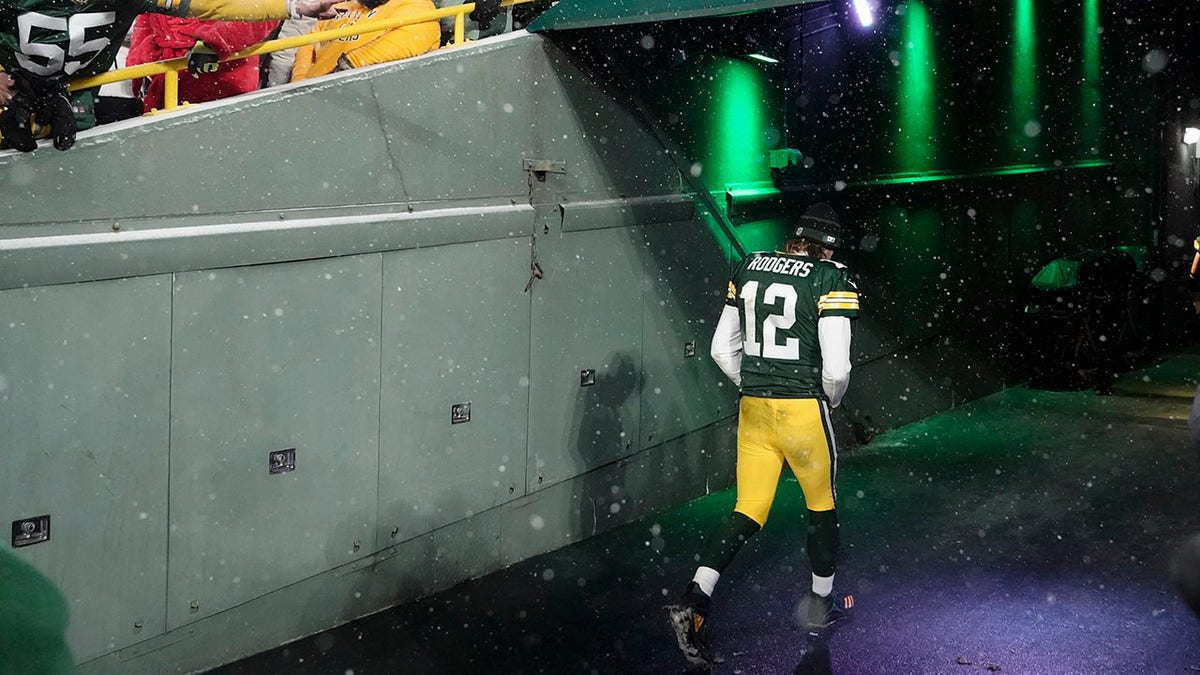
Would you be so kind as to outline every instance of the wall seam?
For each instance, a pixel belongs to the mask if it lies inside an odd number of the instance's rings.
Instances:
[[[163,605],[162,609],[163,635],[169,631],[170,577],[171,563],[170,553],[171,497],[171,476],[173,413],[174,351],[173,343],[174,337],[174,304],[177,274],[173,272],[169,278],[168,329],[168,353],[167,432],[167,461],[165,498],[166,502],[166,531]]]
[[[386,288],[384,254],[380,252],[379,257],[380,272],[378,332],[379,338],[377,418],[376,451],[376,510],[374,526],[375,536],[374,553],[383,549],[380,532],[381,528],[382,479],[382,435],[383,413],[384,359],[384,303]]]

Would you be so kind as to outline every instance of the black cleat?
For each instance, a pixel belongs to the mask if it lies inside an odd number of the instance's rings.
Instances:
[[[849,616],[849,610],[854,606],[854,599],[852,595],[828,596],[821,596],[810,591],[807,597],[801,600],[797,608],[797,617],[802,626],[809,631],[819,631],[829,627]]]
[[[693,608],[685,605],[668,605],[669,620],[679,647],[687,660],[693,665],[705,669],[711,668],[715,658],[707,641],[705,617]]]
[[[679,604],[668,606],[669,621],[681,651],[691,664],[707,671],[714,663],[718,663],[722,660],[714,655],[707,639],[706,618],[708,612],[709,598],[693,581],[688,587]]]

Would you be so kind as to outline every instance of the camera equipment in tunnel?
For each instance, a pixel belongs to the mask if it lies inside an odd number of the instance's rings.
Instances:
[[[1115,247],[1103,249],[1091,249],[1049,262],[1032,279],[1028,293],[1029,300],[1020,327],[1025,339],[1027,374],[1034,387],[1076,389],[1095,387],[1102,393],[1110,393],[1114,372],[1127,367],[1146,355],[1146,325],[1138,319],[1140,308],[1146,305],[1152,292],[1151,283],[1134,257],[1145,253],[1141,247]]]

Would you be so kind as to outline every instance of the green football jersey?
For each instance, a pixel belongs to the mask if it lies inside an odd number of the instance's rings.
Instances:
[[[743,350],[741,364],[741,388],[744,395],[768,398],[827,398],[821,386],[822,363],[817,328],[819,318],[832,316],[857,317],[859,308],[857,288],[844,265],[833,261],[779,252],[755,252],[738,263],[730,281],[727,303],[738,308],[743,338]]]
[[[123,40],[137,15],[146,12],[159,12],[182,16],[187,16],[190,0],[0,0],[0,67],[9,72],[23,71],[54,81],[64,81],[69,78],[94,75],[107,71],[112,65]]]

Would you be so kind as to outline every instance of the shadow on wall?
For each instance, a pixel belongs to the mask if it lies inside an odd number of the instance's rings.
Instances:
[[[635,359],[629,353],[615,352],[608,355],[603,369],[596,372],[594,384],[582,387],[578,390],[572,428],[579,430],[574,447],[576,466],[589,468],[582,480],[577,529],[583,539],[611,528],[609,521],[624,507],[627,464],[625,459],[635,452],[637,439],[622,414],[622,408],[629,399],[639,393],[641,379]],[[614,458],[618,460],[611,468],[601,468]]]
[[[491,571],[485,562],[493,556],[471,553],[479,535],[475,529],[463,531],[460,524],[452,524],[379,551],[373,564],[367,558],[334,569],[337,577],[353,576],[353,584],[332,583],[335,593],[312,585],[303,605],[296,608],[288,635],[312,635],[280,649],[264,652],[213,671],[212,675],[255,675],[266,672],[305,675],[359,671],[368,665],[370,672],[466,672],[472,668],[467,655],[454,650],[431,650],[426,647],[439,627],[411,617],[397,619],[385,612],[359,622],[354,620],[382,609],[403,605]],[[325,547],[330,564],[344,560],[352,541],[347,535],[354,523],[348,521],[331,532]],[[377,642],[381,635],[386,636],[389,648],[381,651]],[[460,505],[440,502],[437,509],[461,509]],[[404,512],[412,511],[411,504],[396,504]],[[330,608],[336,608],[335,618],[331,620]],[[278,625],[272,625],[272,635],[278,633]],[[497,550],[499,546],[497,538],[491,544]],[[408,624],[401,630],[396,622]],[[256,630],[251,623],[244,630]]]

